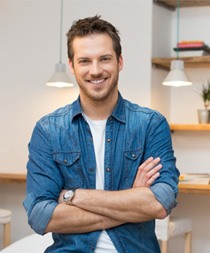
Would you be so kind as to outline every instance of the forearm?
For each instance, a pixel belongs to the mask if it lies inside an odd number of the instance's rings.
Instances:
[[[158,196],[159,191],[155,191],[156,194],[144,186],[150,186],[159,174],[158,172],[162,166],[158,164],[160,160],[159,158],[154,159],[150,158],[140,166],[132,189],[120,191],[106,191],[82,189],[77,189],[75,196],[72,201],[73,205],[58,205],[55,210],[52,218],[47,228],[47,231],[54,231],[65,233],[78,233],[89,232],[109,228],[120,225],[127,222],[138,222],[150,220],[157,218],[164,218],[166,214],[165,210],[158,200],[161,200],[161,192]],[[60,194],[58,201],[62,204],[64,193],[68,190],[63,190]]]
[[[47,226],[46,231],[46,232],[65,233],[84,233],[111,228],[123,224],[124,222],[98,214],[89,212],[90,211],[83,210],[75,206],[67,205],[65,203],[61,203],[55,208],[51,219]]]
[[[158,218],[163,218],[166,216],[166,212],[162,205],[157,201],[152,192],[149,188],[143,187],[133,188],[128,190],[116,191],[110,191],[88,190],[78,189],[73,200],[73,204],[78,207],[84,210],[94,213],[98,214],[125,222],[141,222]]]

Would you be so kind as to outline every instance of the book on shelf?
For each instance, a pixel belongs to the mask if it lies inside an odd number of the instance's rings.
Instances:
[[[204,47],[207,45],[203,42],[205,41],[180,41],[182,42],[178,42],[177,45],[178,48],[199,48]]]
[[[183,174],[180,174],[179,179],[179,183],[188,184],[201,184],[206,185],[210,184],[210,174],[206,173],[187,173]]]
[[[183,51],[179,51],[179,56],[182,57],[192,57],[199,56],[210,55],[210,53],[206,54],[203,50],[181,50]]]
[[[180,56],[197,56],[210,55],[210,48],[202,41],[184,41],[177,43],[177,47],[175,48],[174,49],[175,52],[179,52]]]

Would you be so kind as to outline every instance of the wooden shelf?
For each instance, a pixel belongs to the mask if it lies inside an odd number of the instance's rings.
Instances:
[[[14,173],[16,172],[12,173],[8,173],[0,172],[0,183],[25,183],[26,181],[26,173],[18,173],[20,172]]]
[[[170,124],[170,127],[171,131],[210,131],[210,124]]]
[[[210,6],[210,0],[180,0],[180,7],[197,7],[206,6]],[[171,10],[175,10],[177,5],[177,0],[153,0],[153,2],[159,5],[167,8]]]
[[[210,194],[210,185],[204,185],[188,184],[180,183],[179,186],[179,193],[192,194]]]
[[[179,57],[179,59],[183,60],[185,65],[185,67],[210,67],[210,55],[206,56],[202,56],[186,57]],[[170,70],[170,64],[172,60],[176,60],[175,56],[170,58],[153,58],[152,61],[152,65],[155,67],[167,70]]]

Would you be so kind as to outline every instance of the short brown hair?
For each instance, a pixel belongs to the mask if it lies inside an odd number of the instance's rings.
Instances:
[[[72,26],[66,35],[67,35],[67,40],[68,58],[72,61],[73,61],[74,55],[72,44],[75,37],[81,37],[88,36],[92,34],[104,34],[102,33],[108,34],[111,38],[113,43],[113,47],[117,57],[118,60],[122,52],[121,46],[119,32],[112,24],[106,21],[101,19],[101,16],[95,15],[97,16],[80,19],[74,22]]]

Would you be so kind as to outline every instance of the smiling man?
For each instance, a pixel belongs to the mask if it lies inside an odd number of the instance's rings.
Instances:
[[[122,57],[117,58],[113,48],[112,41],[109,35],[105,34],[94,34],[87,37],[79,37],[75,38],[73,42],[74,56],[72,60],[70,60],[70,65],[72,73],[75,75],[77,81],[80,88],[80,95],[81,101],[87,102],[89,104],[92,100],[93,104],[99,101],[102,106],[104,103],[111,102],[115,106],[117,100],[118,94],[118,78],[119,72],[122,68],[123,64]],[[107,117],[112,112],[110,111],[106,116]]]
[[[79,88],[80,93],[78,98],[75,102],[44,117],[35,126],[29,146],[29,155],[27,179],[27,195],[24,201],[24,206],[27,211],[29,223],[37,233],[42,234],[49,232],[53,233],[54,244],[47,248],[45,252],[86,252],[105,253],[109,252],[130,253],[160,253],[158,242],[154,232],[155,226],[154,220],[166,217],[176,205],[177,187],[179,173],[175,165],[169,126],[164,117],[158,112],[132,103],[122,98],[118,90],[118,83],[119,73],[123,67],[120,39],[117,29],[113,25],[97,16],[76,21],[67,34],[68,55],[71,72],[75,75]]]

